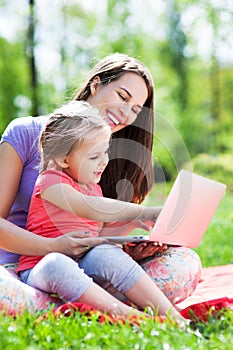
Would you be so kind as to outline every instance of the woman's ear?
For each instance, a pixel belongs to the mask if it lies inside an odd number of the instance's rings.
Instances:
[[[64,169],[69,167],[68,163],[67,162],[66,158],[62,157],[58,157],[54,159],[56,163],[59,167]]]
[[[94,77],[94,78],[90,86],[91,95],[93,96],[95,95],[97,91],[99,86],[100,86],[101,82],[100,78],[101,77],[98,76]]]

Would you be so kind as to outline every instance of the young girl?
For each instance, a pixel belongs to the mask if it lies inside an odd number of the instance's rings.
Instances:
[[[97,111],[84,102],[74,101],[63,106],[51,115],[47,125],[41,136],[41,142],[43,165],[43,171],[38,178],[33,194],[26,227],[30,232],[47,237],[56,237],[75,230],[86,231],[97,237],[101,232],[104,222],[139,219],[147,221],[155,221],[160,211],[159,207],[145,207],[140,205],[102,197],[102,191],[98,183],[104,170],[108,163],[109,144],[111,136],[111,129],[97,113]],[[136,262],[118,246],[105,243],[91,249],[87,245],[86,254],[77,261],[59,253],[51,253],[44,257],[40,256],[21,256],[17,270],[20,274],[22,281],[32,286],[49,293],[55,293],[62,299],[66,301],[76,301],[88,303],[101,311],[117,315],[126,315],[139,312],[110,295],[105,289],[111,285],[121,292],[134,304],[143,310],[148,306],[158,309],[159,315],[165,315],[168,311],[178,322],[184,319],[152,280]]]

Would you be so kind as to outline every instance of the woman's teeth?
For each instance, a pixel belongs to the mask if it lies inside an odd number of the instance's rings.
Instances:
[[[110,120],[116,125],[120,124],[119,123],[119,122],[113,115],[108,113],[107,115]]]

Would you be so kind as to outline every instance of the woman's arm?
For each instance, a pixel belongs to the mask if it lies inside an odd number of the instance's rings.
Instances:
[[[87,233],[79,232],[71,232],[67,234],[60,236],[56,238],[47,238],[32,233],[24,229],[20,228],[6,220],[0,217],[0,247],[4,249],[18,254],[31,255],[36,255],[43,256],[49,253],[54,252],[59,252],[71,257],[80,258],[86,251],[86,247],[92,247],[106,242],[105,238],[93,237]]]
[[[69,185],[60,183],[52,185],[49,187],[41,194],[42,198],[50,202],[66,211],[82,217],[103,222],[108,222],[126,220],[140,219],[152,221],[156,221],[161,209],[160,207],[145,207],[141,205],[121,201],[108,198],[86,195],[76,190]]]
[[[7,142],[3,142],[0,146],[0,199],[1,197],[0,204],[0,217],[7,218],[10,211],[12,205],[15,199],[16,195],[19,185],[22,173],[23,167],[22,161],[13,147]]]
[[[88,246],[94,246],[103,242],[98,238],[88,237],[88,234],[84,233],[75,232],[56,238],[51,239],[36,235],[26,230],[21,228],[6,220],[16,196],[22,173],[23,165],[19,156],[13,147],[8,142],[3,142],[0,146],[0,228],[0,247],[2,248],[18,254],[35,255],[45,255],[50,252],[60,252],[70,256],[79,257],[83,250],[83,245]]]
[[[46,245],[44,240],[39,238],[35,235],[21,228],[20,228],[6,220],[9,214],[11,207],[14,202],[17,193],[23,169],[23,165],[19,156],[13,147],[8,142],[3,142],[0,146],[0,199],[1,197],[0,206],[0,247],[9,251],[20,254],[25,253],[35,254],[42,253],[46,254],[47,247],[45,250]]]

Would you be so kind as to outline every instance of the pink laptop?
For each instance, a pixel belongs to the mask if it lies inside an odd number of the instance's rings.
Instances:
[[[185,170],[181,170],[178,175],[169,194],[160,214],[149,236],[129,236],[109,237],[109,241],[114,241],[119,243],[130,242],[136,242],[146,240],[161,242],[171,245],[185,246],[187,247],[194,248],[198,246],[224,194],[226,189],[226,185],[209,179]]]

